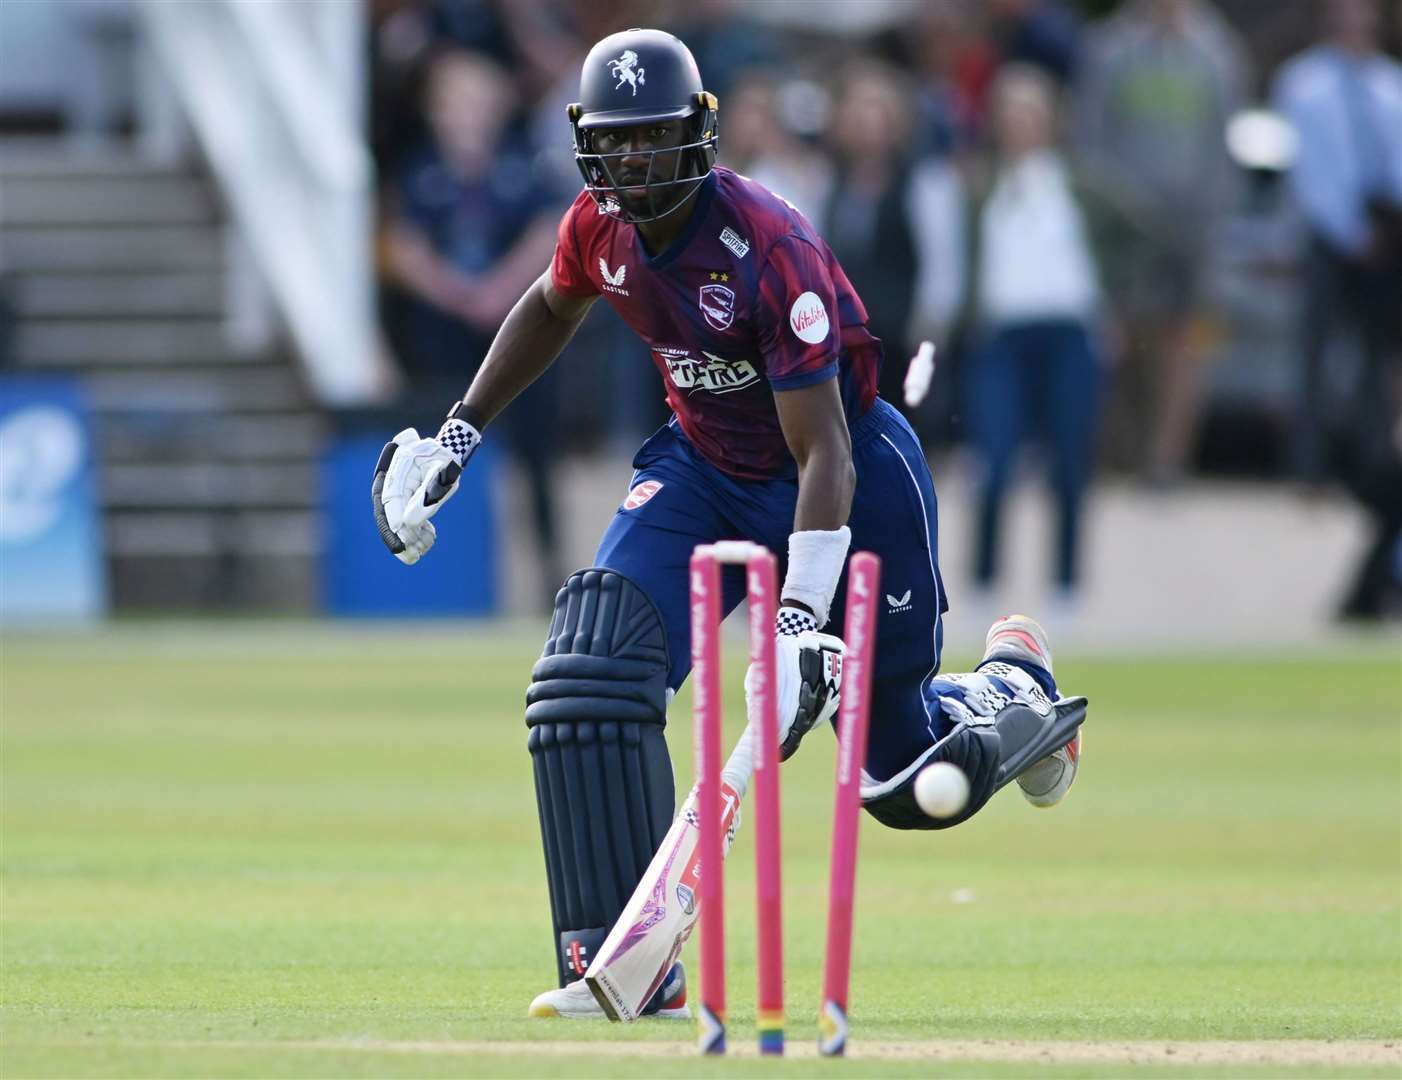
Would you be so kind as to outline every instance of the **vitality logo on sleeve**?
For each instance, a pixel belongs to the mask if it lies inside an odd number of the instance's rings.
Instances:
[[[789,314],[791,329],[800,340],[810,344],[818,344],[824,342],[829,335],[830,323],[829,316],[821,299],[812,291],[805,291],[794,301]]]

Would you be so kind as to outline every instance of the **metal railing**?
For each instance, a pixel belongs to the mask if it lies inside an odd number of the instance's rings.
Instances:
[[[389,379],[379,351],[374,308],[372,247],[373,169],[360,124],[365,85],[363,42],[366,15],[360,0],[146,0],[138,6],[150,70],[143,75],[176,100],[211,166],[229,207],[238,236],[236,242],[257,269],[304,362],[309,387],[324,405],[364,405],[382,396]],[[146,132],[148,145],[171,143],[158,132]]]

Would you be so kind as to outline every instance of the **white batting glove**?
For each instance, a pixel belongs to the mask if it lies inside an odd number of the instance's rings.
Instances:
[[[429,519],[457,490],[462,469],[481,441],[481,436],[475,427],[456,416],[456,407],[435,438],[421,438],[414,428],[407,428],[397,434],[381,453],[372,485],[372,500],[381,537],[389,550],[403,563],[410,566],[431,548],[436,539],[436,530]]]
[[[831,720],[836,713],[840,695],[842,664],[845,647],[840,638],[816,631],[816,617],[800,608],[781,605],[776,619],[775,662],[775,689],[778,705],[780,760],[786,760],[795,753],[803,737],[814,727]],[[752,664],[745,678],[747,701],[752,700],[752,685],[755,672]],[[759,718],[750,716],[752,728]]]
[[[430,521],[411,527],[403,523],[403,508],[407,498],[401,494],[390,495],[387,491],[389,469],[401,452],[420,441],[416,429],[408,428],[400,432],[383,449],[376,466],[372,483],[372,503],[376,522],[382,540],[394,556],[407,565],[413,565],[431,548],[436,539],[436,530]],[[394,512],[392,520],[389,513],[391,506]]]

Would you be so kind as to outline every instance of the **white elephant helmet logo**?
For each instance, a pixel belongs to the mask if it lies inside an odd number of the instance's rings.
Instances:
[[[615,90],[623,88],[625,84],[632,86],[632,95],[636,96],[638,86],[645,84],[645,69],[638,66],[639,57],[635,50],[624,50],[620,58],[608,62],[611,74],[618,79]]]

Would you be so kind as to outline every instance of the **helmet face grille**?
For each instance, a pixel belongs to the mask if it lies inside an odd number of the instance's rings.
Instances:
[[[710,174],[716,158],[718,140],[715,109],[706,107],[689,119],[693,126],[693,139],[679,146],[650,150],[630,150],[602,153],[595,150],[595,129],[581,127],[575,113],[571,114],[576,162],[587,190],[601,213],[627,223],[638,224],[659,220],[680,208]],[[613,168],[624,158],[635,159],[646,156],[647,168],[642,184],[620,184]],[[622,191],[642,188],[647,198],[647,211],[629,209]],[[676,166],[667,170],[673,179],[657,179],[663,163]]]

